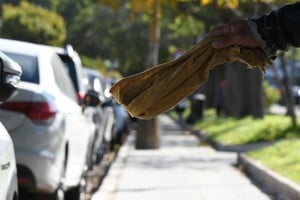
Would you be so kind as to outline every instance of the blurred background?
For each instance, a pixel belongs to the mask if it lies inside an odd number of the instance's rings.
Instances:
[[[166,62],[176,57],[177,53],[187,50],[200,40],[207,31],[219,25],[248,17],[255,17],[292,1],[272,0],[231,1],[215,0],[183,0],[173,1],[163,0],[159,1],[149,0],[145,1],[99,0],[46,0],[42,1],[32,0],[3,0],[1,4],[2,10],[2,22],[1,37],[22,40],[39,43],[60,46],[70,43],[79,53],[84,66],[97,69],[106,75],[118,78],[139,72],[158,63]],[[276,61],[274,67],[267,69],[265,76],[257,69],[249,71],[240,63],[236,63],[225,66],[221,66],[212,71],[209,81],[198,90],[205,94],[208,107],[215,107],[219,99],[218,88],[221,82],[223,95],[222,112],[228,115],[241,117],[249,114],[258,117],[262,117],[264,112],[264,106],[270,105],[270,101],[276,101],[289,106],[288,112],[293,115],[290,104],[299,102],[293,98],[298,98],[299,72],[299,63],[297,59],[300,55],[296,49],[292,49],[286,54],[282,53]],[[280,101],[278,98],[277,91],[280,95]],[[263,88],[269,91],[264,93]],[[276,92],[272,92],[273,87]],[[267,84],[263,84],[266,80]]]
[[[140,72],[155,65],[176,59],[202,39],[209,30],[228,22],[247,18],[256,17],[294,1],[283,0],[129,0],[1,0],[0,4],[0,37],[13,40],[19,40],[57,48],[56,53],[64,63],[69,76],[68,81],[73,83],[76,91],[74,101],[82,113],[91,123],[83,129],[92,129],[93,135],[87,151],[89,155],[82,165],[88,164],[89,170],[100,163],[108,152],[112,152],[121,145],[132,127],[142,122],[129,116],[125,110],[116,102],[112,98],[109,92],[110,87],[121,78]],[[279,52],[272,66],[267,66],[266,71],[261,71],[257,68],[247,69],[246,65],[237,62],[218,66],[211,70],[209,79],[190,96],[185,99],[167,113],[184,129],[188,125],[211,133],[212,140],[217,140],[230,144],[248,144],[258,142],[273,142],[278,140],[291,138],[299,140],[299,129],[297,117],[300,101],[300,49],[290,48],[288,52]],[[157,142],[159,133],[155,131],[140,140]],[[138,125],[137,134],[151,131],[156,125],[155,119],[154,122],[148,122],[152,128],[147,131],[144,125]],[[299,174],[299,162],[298,155],[294,155],[288,162],[294,163],[295,171]],[[54,193],[54,199],[59,196],[59,181],[53,190],[47,192]],[[4,103],[0,109],[12,110],[16,108]],[[25,178],[22,183],[33,185],[34,179]],[[232,134],[235,128],[237,132],[228,138],[223,138],[230,129]],[[78,66],[80,73],[79,78],[75,77]],[[1,122],[9,118],[3,113]],[[280,114],[281,118],[270,116],[270,114]],[[19,48],[27,54],[25,45]],[[300,176],[292,177],[295,181],[300,181]],[[87,102],[96,96],[94,103]],[[261,124],[257,125],[255,119],[260,119]],[[8,42],[8,49],[15,51]],[[274,156],[285,157],[277,152]],[[0,50],[5,52],[4,43]],[[57,81],[60,87],[68,85],[61,84]],[[77,198],[80,192],[75,191]],[[244,133],[245,127],[250,129]],[[6,120],[7,125],[12,121]],[[213,129],[218,125],[219,130]],[[25,87],[24,91],[31,90]],[[21,76],[21,81],[26,81]],[[71,199],[66,194],[66,199]],[[295,152],[294,148],[289,152]]]

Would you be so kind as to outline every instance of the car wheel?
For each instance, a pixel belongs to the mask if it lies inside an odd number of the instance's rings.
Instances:
[[[52,196],[51,200],[64,200],[64,195],[65,197],[64,193],[65,195],[63,188],[59,187]]]
[[[79,185],[67,191],[66,190],[65,200],[85,200],[86,198],[86,174],[84,174],[81,179]]]
[[[30,194],[32,195],[28,196],[28,199],[26,198],[24,199],[28,200],[34,199],[35,200],[35,199],[44,200],[64,200],[65,198],[64,191],[60,186],[54,193],[50,194]]]

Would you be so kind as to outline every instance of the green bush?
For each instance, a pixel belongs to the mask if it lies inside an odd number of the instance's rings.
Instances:
[[[59,15],[53,12],[43,9],[42,7],[36,6],[25,1],[21,1],[21,3],[17,6],[13,6],[9,4],[4,4],[3,9],[3,29],[2,31],[3,37],[20,40],[28,41],[38,43],[60,46],[65,41],[66,35],[66,31],[65,24],[63,18]]]
[[[280,99],[280,91],[277,89],[271,86],[267,81],[263,81],[262,87],[263,85],[264,96],[263,101],[265,108],[268,108],[273,104],[279,101]]]

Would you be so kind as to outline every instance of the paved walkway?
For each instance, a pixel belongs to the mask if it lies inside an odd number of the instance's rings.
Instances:
[[[161,148],[157,150],[136,150],[134,147],[134,134],[130,135],[125,143],[120,150],[118,155],[111,167],[99,190],[93,195],[92,200],[193,200],[266,200],[270,198],[253,185],[243,174],[232,165],[236,163],[236,154],[216,152],[211,147],[199,146],[199,142],[196,137],[180,130],[174,122],[168,116],[163,115],[158,118],[161,129]]]

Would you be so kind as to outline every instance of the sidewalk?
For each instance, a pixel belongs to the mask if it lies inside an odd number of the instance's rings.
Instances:
[[[217,152],[210,147],[199,146],[199,142],[196,137],[188,133],[183,132],[171,119],[164,115],[158,117],[161,129],[161,148],[156,150],[136,150],[134,147],[134,132],[129,136],[120,150],[116,159],[113,163],[99,190],[94,193],[92,200],[185,200],[183,199],[193,200],[266,200],[271,198],[262,192],[246,177],[232,165],[236,163],[237,157],[235,153],[231,153]]]

